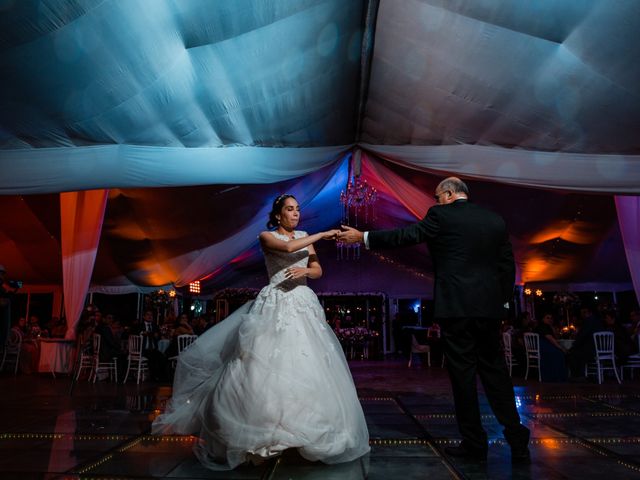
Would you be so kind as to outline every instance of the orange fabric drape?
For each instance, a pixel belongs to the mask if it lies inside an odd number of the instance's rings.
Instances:
[[[79,320],[91,279],[103,222],[104,214],[109,190],[91,190],[78,192],[65,192],[60,194],[61,230],[62,263],[64,302],[66,314],[67,328],[66,338],[71,339],[75,338],[76,325]]]

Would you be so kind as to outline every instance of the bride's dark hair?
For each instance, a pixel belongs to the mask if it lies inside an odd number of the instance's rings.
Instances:
[[[284,203],[288,198],[292,198],[295,200],[294,196],[290,194],[282,194],[275,199],[273,203],[271,212],[269,214],[269,220],[267,224],[267,228],[269,229],[277,227],[279,223],[278,218],[277,220],[276,215],[280,214],[283,207]]]

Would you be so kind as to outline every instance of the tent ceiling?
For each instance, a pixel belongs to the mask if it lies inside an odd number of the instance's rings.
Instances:
[[[640,5],[633,1],[558,2],[550,0],[531,2],[416,0],[382,0],[375,15],[367,15],[379,2],[300,0],[217,2],[203,0],[129,1],[72,0],[65,2],[24,0],[5,3],[0,22],[0,62],[2,85],[0,96],[1,142],[6,147],[124,144],[190,147],[208,147],[225,145],[308,146],[349,144],[359,139],[375,144],[467,144],[496,145],[539,150],[608,153],[638,153],[637,132],[640,125],[640,43],[633,41],[640,26]],[[373,34],[373,48],[362,48],[362,33]],[[361,96],[367,99],[361,120],[356,117]]]
[[[192,265],[210,247],[220,245],[220,266],[209,251],[212,287],[264,281],[255,241],[240,253],[229,246],[248,224],[254,225],[274,195],[294,188],[305,206],[305,230],[334,227],[341,219],[337,199],[347,177],[344,168],[335,171],[336,152],[362,141],[374,145],[449,145],[494,146],[509,150],[628,155],[640,155],[640,44],[634,40],[640,30],[640,3],[630,0],[505,2],[494,0],[324,0],[299,0],[212,2],[208,0],[83,0],[55,1],[19,0],[0,2],[0,190],[21,193],[61,191],[64,180],[73,177],[76,187],[107,177],[103,186],[111,188],[93,282],[109,285],[160,285],[177,281],[182,265]],[[511,227],[523,281],[629,281],[612,198],[607,195],[570,194],[471,181],[474,199],[502,211]],[[38,283],[60,282],[59,205],[55,194],[0,196],[1,261],[26,281]],[[374,290],[363,271],[375,267],[385,279],[393,269],[401,279],[417,279],[416,271],[430,271],[429,260],[419,248],[396,252],[386,258],[338,266],[359,280],[342,285]],[[250,170],[234,156],[236,147],[277,147],[281,154],[308,160],[304,166],[290,167],[273,156],[265,159],[261,167],[283,168],[278,176]],[[382,192],[376,228],[402,224],[416,218],[389,192]],[[387,164],[389,170],[429,193],[438,181],[434,175]],[[146,151],[157,172],[143,175],[126,163],[143,157],[137,147],[159,149]],[[183,152],[203,155],[204,167],[183,176]],[[32,189],[28,181],[43,172],[55,181],[42,190]],[[335,253],[332,245],[319,247],[330,264]],[[86,150],[87,146],[124,147],[119,150]],[[146,185],[177,185],[173,188],[132,188]],[[217,157],[206,169],[208,152]],[[234,175],[218,173],[236,168]],[[279,147],[297,147],[293,153]]]

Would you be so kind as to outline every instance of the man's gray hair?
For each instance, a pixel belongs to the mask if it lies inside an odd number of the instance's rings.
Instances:
[[[440,185],[441,190],[449,190],[455,193],[463,193],[468,196],[469,192],[467,185],[461,180],[457,178],[448,178],[443,181]]]

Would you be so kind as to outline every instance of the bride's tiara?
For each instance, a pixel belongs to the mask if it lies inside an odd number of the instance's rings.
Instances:
[[[283,194],[279,196],[278,196],[275,201],[274,203],[276,204],[283,200],[284,199],[288,197],[295,197],[291,194]]]

